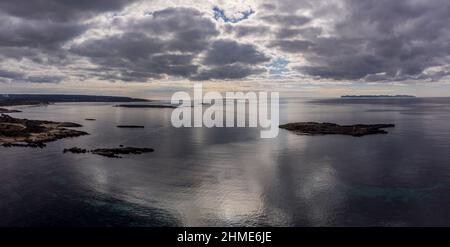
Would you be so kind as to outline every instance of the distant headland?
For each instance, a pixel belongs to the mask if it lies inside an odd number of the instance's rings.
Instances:
[[[0,106],[28,105],[36,105],[56,103],[79,102],[146,102],[150,100],[134,98],[118,96],[108,96],[86,95],[75,95],[53,94],[4,94],[0,96]]]
[[[343,98],[414,98],[417,96],[407,95],[344,95],[340,97]]]

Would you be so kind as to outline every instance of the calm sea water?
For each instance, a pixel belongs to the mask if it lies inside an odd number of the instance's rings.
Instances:
[[[46,107],[17,107],[24,111],[13,115],[22,118],[77,122],[85,125],[82,129],[92,135],[49,143],[45,149],[18,148],[0,148],[0,226],[423,226],[450,226],[450,99],[439,98],[418,99],[367,100],[331,101],[327,103],[311,103],[306,99],[283,99],[281,103],[281,123],[300,121],[325,121],[343,124],[364,123],[395,123],[396,127],[388,130],[390,134],[360,137],[338,136],[301,136],[280,129],[279,137],[272,139],[259,139],[259,129],[237,128],[230,129],[218,128],[173,128],[170,123],[171,109],[128,109],[114,107],[110,104],[88,103],[50,105]],[[86,148],[115,147],[119,145],[156,148],[154,153],[114,159],[88,154],[63,154],[62,149],[74,146]],[[120,129],[115,127],[120,124],[144,125],[146,129]],[[93,123],[84,118],[97,118]]]

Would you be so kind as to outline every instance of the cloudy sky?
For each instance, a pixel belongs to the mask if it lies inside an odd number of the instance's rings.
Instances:
[[[173,92],[190,86],[195,82],[202,82],[212,88],[229,89],[272,89],[309,96],[323,95],[330,96],[349,93],[364,94],[380,93],[393,94],[400,93],[430,96],[450,96],[450,2],[446,0],[274,0],[209,1],[205,0],[127,0],[32,0],[26,1],[0,0],[0,93],[77,93],[130,95],[144,97]]]

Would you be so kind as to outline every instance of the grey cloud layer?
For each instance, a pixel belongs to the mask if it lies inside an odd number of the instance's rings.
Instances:
[[[134,3],[153,3],[148,1],[106,0],[37,0],[23,1],[1,0],[0,5],[0,59],[4,61],[15,61],[24,65],[10,68],[0,63],[0,81],[26,81],[39,83],[58,82],[65,79],[62,75],[45,75],[28,72],[26,65],[32,64],[49,66],[57,70],[69,70],[67,65],[72,63],[70,74],[83,79],[96,78],[103,80],[144,82],[173,77],[193,80],[238,79],[265,74],[272,58],[282,58],[291,64],[286,70],[314,78],[349,81],[380,81],[439,80],[450,75],[450,2],[446,0],[341,0],[320,1],[314,0],[288,0],[274,1],[256,0],[257,4],[251,8],[255,13],[236,23],[227,23],[226,18],[213,19],[213,8],[192,7],[188,3],[178,7],[159,6],[148,12],[136,11],[122,18],[114,18],[109,24],[99,27],[88,21],[105,13],[118,13]],[[116,32],[102,32],[98,35],[85,34],[96,28],[112,29]],[[75,61],[92,65],[88,67],[77,67]],[[73,43],[79,36],[83,38]]]
[[[255,46],[248,44],[239,44],[238,42],[231,40],[218,40],[213,43],[204,60],[206,64],[219,65],[223,65],[235,63],[241,63],[250,65],[266,62],[270,59],[266,55],[256,49]]]
[[[329,78],[337,80],[357,80],[374,81],[389,80],[428,79],[435,80],[447,75],[447,71],[441,70],[436,73],[427,73],[426,69],[432,67],[448,67],[450,50],[450,29],[448,23],[450,23],[450,2],[442,0],[421,1],[405,0],[392,1],[388,0],[349,0],[340,2],[344,7],[339,10],[342,18],[336,18],[332,25],[333,33],[330,37],[320,37],[320,30],[305,35],[298,29],[298,35],[295,34],[296,30],[286,30],[282,25],[277,34],[277,39],[270,42],[271,47],[277,47],[284,52],[301,54],[310,64],[294,68],[302,73],[323,78]],[[319,6],[318,14],[329,13],[323,6]]]
[[[25,81],[35,83],[58,83],[62,81],[64,77],[58,76],[45,75],[35,76],[27,76],[26,74],[17,72],[0,69],[0,79],[5,83],[7,79],[15,81]]]
[[[0,11],[9,15],[27,19],[40,20],[48,20],[60,22],[72,21],[77,19],[88,18],[96,14],[103,12],[119,10],[128,4],[136,2],[132,0],[55,0],[30,0],[26,1],[6,0],[2,0],[0,3]]]
[[[252,45],[242,44],[235,41],[215,40],[219,34],[215,24],[210,18],[205,17],[203,13],[191,8],[169,8],[155,12],[143,19],[128,21],[120,24],[125,31],[120,34],[87,41],[72,47],[71,52],[89,58],[91,62],[101,66],[102,71],[110,71],[109,73],[101,72],[104,79],[131,81],[147,81],[147,79],[159,79],[166,75],[188,78],[227,79],[237,79],[245,77],[260,70],[252,68],[259,64],[270,60]],[[246,67],[239,70],[228,66],[235,63],[244,63]],[[205,58],[201,60],[198,56],[201,52],[205,52]],[[198,70],[201,66],[206,68]],[[228,71],[230,67],[233,71]]]
[[[68,54],[61,48],[65,43],[80,35],[86,31],[89,27],[85,22],[88,18],[95,17],[95,15],[108,11],[120,10],[124,6],[133,2],[125,0],[83,0],[79,1],[59,0],[34,0],[26,1],[2,0],[0,3],[0,61],[5,61],[9,58],[21,63],[25,60],[31,61],[37,65],[45,64],[55,66],[64,64]],[[22,71],[13,72],[18,76],[8,76],[0,74],[1,81],[19,81],[41,83],[52,83],[61,81],[65,78],[57,75],[48,75],[32,74],[28,75],[26,71],[34,69],[34,68],[22,69]]]
[[[0,46],[7,47],[43,47],[47,48],[52,47],[57,47],[63,43],[79,35],[86,30],[87,26],[75,23],[61,23],[44,20],[34,21],[23,20],[2,16],[0,16]]]

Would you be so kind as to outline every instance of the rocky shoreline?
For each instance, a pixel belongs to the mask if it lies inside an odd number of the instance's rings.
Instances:
[[[296,134],[315,135],[324,135],[331,134],[350,135],[355,137],[359,137],[367,135],[380,134],[387,134],[388,132],[382,129],[387,128],[395,127],[395,124],[366,124],[344,125],[340,125],[333,123],[302,122],[296,123],[290,123],[278,126],[280,128],[295,132]]]
[[[83,127],[80,124],[68,122],[56,122],[40,120],[33,120],[14,118],[5,114],[0,114],[0,145],[7,147],[26,147],[41,148],[46,146],[45,143],[55,141],[61,139],[88,135],[88,133],[83,131],[68,129],[69,128],[74,128]]]
[[[0,108],[0,113],[18,113],[22,111],[19,110],[11,110],[3,108]]]
[[[73,148],[64,149],[63,153],[68,153],[68,152],[76,154],[92,153],[93,154],[104,156],[110,158],[123,158],[123,157],[119,155],[135,154],[141,154],[145,153],[154,152],[154,149],[150,148],[125,147],[115,148],[103,148],[90,150],[84,149],[77,147],[71,147]]]

